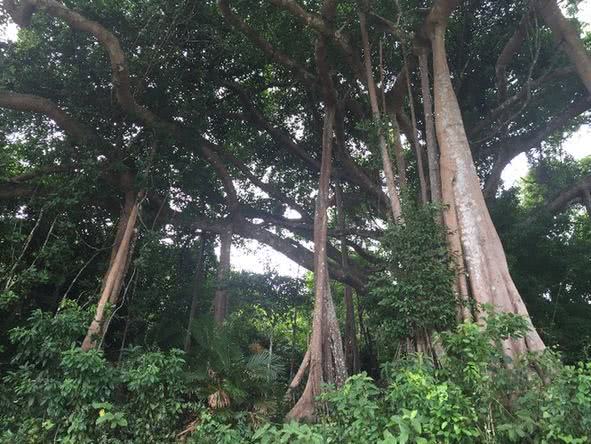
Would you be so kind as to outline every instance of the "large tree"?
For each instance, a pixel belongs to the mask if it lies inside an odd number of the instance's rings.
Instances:
[[[195,2],[144,0],[124,8],[117,2],[37,0],[6,0],[2,5],[3,18],[21,26],[18,40],[0,47],[3,74],[0,80],[3,144],[8,147],[0,190],[3,214],[26,213],[27,220],[40,222],[47,206],[59,200],[59,210],[76,214],[76,226],[82,232],[92,225],[105,239],[110,255],[101,252],[102,277],[95,315],[82,346],[86,350],[100,345],[109,327],[108,307],[120,304],[141,235],[156,231],[162,239],[218,235],[222,246],[212,311],[216,323],[223,325],[231,303],[227,289],[232,243],[248,238],[270,246],[314,273],[314,311],[309,349],[291,389],[309,372],[303,395],[289,415],[295,418],[314,417],[322,382],[343,383],[347,367],[355,371],[353,290],[364,299],[372,274],[380,265],[375,253],[387,224],[405,226],[404,203],[441,203],[450,252],[454,255],[459,318],[485,322],[482,304],[529,318],[528,311],[511,276],[504,249],[487,206],[494,207],[504,168],[519,154],[546,153],[584,121],[589,107],[589,56],[575,21],[566,20],[555,1],[502,0],[497,2],[347,1],[300,2],[293,0]],[[582,180],[547,203],[551,211],[561,211],[576,198],[590,206],[589,181]],[[346,285],[347,322],[344,352],[330,284],[333,279]],[[541,337],[533,327],[524,339],[505,343],[507,355],[545,349]],[[19,260],[11,266],[4,287],[13,288]],[[66,199],[77,185],[85,191],[75,199]],[[422,339],[408,338],[417,351]]]

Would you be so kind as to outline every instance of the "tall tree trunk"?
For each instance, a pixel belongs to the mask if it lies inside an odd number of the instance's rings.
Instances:
[[[197,258],[195,276],[190,310],[184,344],[184,350],[187,354],[190,350],[191,344],[191,336],[192,326],[197,312],[199,297],[202,291],[205,278],[205,269],[204,265],[205,261],[205,252],[208,235],[204,232],[202,232],[200,238],[199,249]]]
[[[357,334],[353,296],[353,291],[352,287],[348,285],[344,285],[345,326],[344,327],[344,350],[346,366],[349,374],[354,374],[359,372],[359,355],[357,339]],[[336,195],[338,226],[342,233],[341,237],[342,261],[342,266],[345,271],[348,269],[348,249],[344,232],[346,225],[342,192],[340,184],[336,185]]]
[[[577,30],[563,15],[556,0],[537,0],[536,10],[537,10],[556,36],[564,45],[565,51],[574,65],[581,80],[591,95],[591,59]]]
[[[441,201],[441,189],[439,169],[439,156],[435,132],[435,128],[433,116],[433,107],[430,87],[429,72],[428,53],[425,48],[419,48],[418,53],[420,72],[425,124],[425,131],[427,146],[427,153],[429,168],[429,176],[431,195],[431,201],[436,203]]]
[[[461,246],[455,252],[466,267],[470,296],[479,304],[490,304],[497,310],[518,314],[530,319],[526,308],[511,278],[503,248],[485,203],[467,139],[458,103],[452,86],[445,48],[445,25],[437,22],[432,31],[431,38],[433,50],[436,132],[441,152],[441,174],[443,197],[444,202],[450,205],[446,215],[446,222],[451,222],[449,229],[453,234],[451,244],[457,247],[458,239]],[[532,325],[531,330],[523,339],[504,342],[505,353],[512,356],[525,351],[541,351],[546,347]],[[482,319],[482,313],[478,312],[477,317]]]
[[[138,213],[140,196],[136,197],[132,191],[127,191],[125,197],[125,204],[118,224],[117,233],[113,250],[111,263],[104,278],[101,293],[94,318],[89,327],[81,347],[86,351],[96,347],[98,341],[105,333],[105,310],[108,303],[113,304],[117,303],[126,271],[128,267],[133,246],[135,234],[135,227]],[[121,235],[120,239],[116,239]]]
[[[232,233],[232,228],[229,226],[220,233],[220,258],[217,271],[217,280],[213,306],[214,310],[214,320],[217,325],[222,325],[228,313],[228,304],[227,281],[229,277],[231,253]]]
[[[315,288],[314,308],[311,339],[308,352],[305,360],[309,359],[308,367],[309,371],[306,386],[302,395],[287,416],[288,419],[314,419],[316,410],[316,398],[321,392],[322,383],[331,382],[340,387],[346,377],[346,370],[342,347],[342,343],[335,311],[330,291],[326,251],[328,223],[329,186],[331,173],[333,133],[335,114],[334,103],[327,101],[326,106],[323,131],[322,154],[319,187],[314,220],[314,234],[315,262],[314,266]],[[297,374],[302,375],[304,367],[304,362]]]
[[[371,55],[366,25],[366,17],[365,13],[359,13],[360,22],[367,81],[367,86],[369,95],[373,118],[377,126],[378,136],[378,140],[388,192],[388,196],[390,200],[390,205],[394,221],[401,220],[401,205],[396,185],[396,181],[388,148],[382,125],[378,101],[377,90],[373,76],[371,59]],[[402,145],[395,151],[402,156]],[[398,139],[399,144],[400,133],[398,130],[394,136]],[[397,128],[396,120],[394,116],[392,124]],[[402,172],[402,165],[399,165],[399,172]]]

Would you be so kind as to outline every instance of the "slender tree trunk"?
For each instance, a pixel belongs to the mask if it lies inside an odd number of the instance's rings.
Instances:
[[[478,304],[490,304],[497,310],[518,314],[530,319],[526,308],[511,278],[503,248],[485,203],[467,139],[458,103],[452,86],[445,48],[445,25],[436,23],[431,34],[434,64],[435,117],[437,136],[441,152],[441,177],[444,202],[450,205],[446,213],[446,222],[451,222],[449,229],[452,234],[451,244],[457,246],[458,240],[461,245],[454,253],[459,257],[459,262],[465,264],[470,295]],[[525,351],[541,351],[546,347],[532,325],[531,330],[524,339],[504,342],[505,353],[512,356]],[[477,317],[482,318],[480,311]]]
[[[294,374],[296,362],[295,354],[296,352],[296,346],[297,324],[297,309],[294,305],[293,309],[292,324],[292,334],[290,364],[290,379],[294,378]]]
[[[357,374],[360,370],[359,351],[358,347],[357,334],[353,296],[353,288],[347,285],[344,289],[345,319],[345,357],[349,374]]]
[[[417,129],[415,108],[414,107],[414,99],[410,82],[410,73],[406,78],[408,92],[409,106],[411,115],[412,133],[412,145],[414,145],[417,161],[417,167],[420,185],[422,203],[425,204],[428,202],[428,192],[423,163],[423,155],[419,141]]]
[[[202,231],[200,238],[199,248],[196,265],[195,280],[194,278],[193,292],[186,334],[184,344],[184,350],[186,354],[190,351],[192,326],[197,312],[199,297],[203,288],[203,284],[205,279],[205,269],[204,265],[205,259],[205,250],[208,237],[206,233]]]
[[[394,221],[401,221],[401,206],[394,173],[386,140],[382,126],[377,94],[377,90],[373,76],[370,49],[366,26],[366,17],[364,13],[359,13],[360,22],[367,81],[367,85],[374,122],[377,124],[378,137],[378,141],[380,149],[390,204]],[[402,156],[401,148],[401,144],[398,150],[395,143],[395,150]],[[400,134],[398,130],[395,136],[399,142]],[[394,118],[392,124],[397,128],[396,118]],[[399,165],[399,172],[402,171],[402,165]]]
[[[564,44],[565,51],[574,65],[581,80],[591,95],[591,59],[577,30],[563,15],[556,0],[538,0],[536,7],[537,10],[556,36],[558,40],[562,41]]]
[[[273,336],[275,324],[274,326],[273,324],[270,331],[269,344],[269,357],[267,365],[267,381],[271,380],[270,379],[271,369],[271,364],[273,353],[273,342],[274,334]]]
[[[309,360],[308,367],[309,371],[306,386],[302,395],[287,416],[288,419],[314,419],[316,411],[316,398],[321,392],[322,383],[332,381],[338,386],[342,384],[346,375],[346,371],[342,347],[342,343],[335,311],[330,291],[328,272],[326,247],[327,243],[329,190],[331,172],[332,156],[333,131],[335,115],[335,108],[334,103],[327,101],[326,106],[322,146],[322,154],[319,187],[314,222],[314,232],[315,262],[314,266],[315,288],[314,308],[311,339],[308,352],[303,361]],[[303,362],[296,376],[301,378],[305,368]]]
[[[349,374],[354,374],[359,372],[359,353],[358,349],[355,313],[353,298],[353,291],[352,287],[348,285],[344,285],[345,324],[344,329],[344,349],[346,366]],[[337,184],[336,191],[337,212],[338,224],[339,229],[344,232],[346,225],[342,192],[340,184]],[[342,260],[341,262],[344,270],[348,270],[348,249],[346,241],[346,235],[342,234],[341,237]]]
[[[214,320],[217,325],[222,325],[227,315],[228,309],[228,305],[227,282],[230,269],[232,234],[232,229],[230,225],[220,234],[220,258],[217,273],[217,280],[214,301]]]
[[[431,195],[431,201],[437,203],[441,201],[441,187],[439,173],[439,156],[435,132],[435,128],[433,116],[433,108],[430,88],[429,71],[428,54],[427,50],[421,48],[418,53],[420,72],[425,124],[425,131],[427,146],[427,152],[429,168],[429,175]]]
[[[130,259],[130,254],[133,248],[133,240],[135,236],[135,227],[138,213],[140,196],[136,198],[133,192],[127,192],[126,195],[124,208],[118,224],[117,234],[122,233],[120,240],[117,243],[117,236],[115,243],[116,252],[112,257],[112,261],[103,281],[101,292],[94,319],[89,327],[86,335],[82,344],[82,349],[86,351],[96,347],[98,341],[105,333],[104,329],[105,319],[105,310],[108,303],[117,304],[122,284]]]

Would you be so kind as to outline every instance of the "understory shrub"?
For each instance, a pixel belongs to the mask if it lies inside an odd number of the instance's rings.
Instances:
[[[36,311],[30,318],[28,326],[12,330],[11,336],[17,350],[10,369],[3,375],[0,402],[0,443],[150,443],[183,442],[204,444],[247,443],[381,443],[385,444],[428,443],[583,443],[591,441],[591,362],[564,367],[553,350],[541,355],[527,355],[512,363],[503,354],[502,341],[521,336],[528,330],[525,321],[513,315],[489,313],[486,328],[467,322],[436,337],[444,351],[436,363],[420,354],[383,365],[381,378],[377,382],[363,373],[351,376],[339,391],[328,387],[318,400],[318,421],[312,424],[280,423],[281,415],[258,411],[256,399],[212,407],[208,382],[193,376],[184,353],[177,350],[164,351],[135,348],[125,353],[122,361],[116,364],[109,362],[101,351],[82,352],[75,341],[89,313],[74,304],[66,304],[54,317]],[[263,383],[270,376],[269,367],[262,361],[255,366],[247,360],[243,370],[247,384]],[[239,385],[237,364],[244,358],[231,359],[231,373],[223,373],[222,355],[218,355],[216,380],[225,379]],[[257,396],[257,390],[245,391],[247,397]]]
[[[82,351],[76,342],[84,332],[83,326],[87,324],[88,313],[72,303],[66,303],[55,316],[36,310],[30,318],[28,326],[15,329],[11,332],[11,338],[18,350],[12,363],[12,369],[3,377],[1,393],[0,443],[34,443],[57,442],[70,444],[137,442],[172,442],[182,424],[181,411],[189,407],[183,396],[188,390],[185,380],[185,363],[182,352],[175,350],[165,352],[134,349],[120,365],[115,366],[98,350]]]

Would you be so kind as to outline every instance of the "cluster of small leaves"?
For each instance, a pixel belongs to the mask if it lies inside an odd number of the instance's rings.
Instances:
[[[445,330],[454,324],[457,301],[453,291],[454,274],[443,228],[436,221],[439,210],[435,206],[417,207],[408,200],[404,207],[404,223],[391,225],[386,230],[381,246],[381,256],[385,267],[370,278],[370,295],[373,301],[371,315],[382,344],[391,357],[393,351],[388,349],[396,345],[399,340],[428,332]]]

